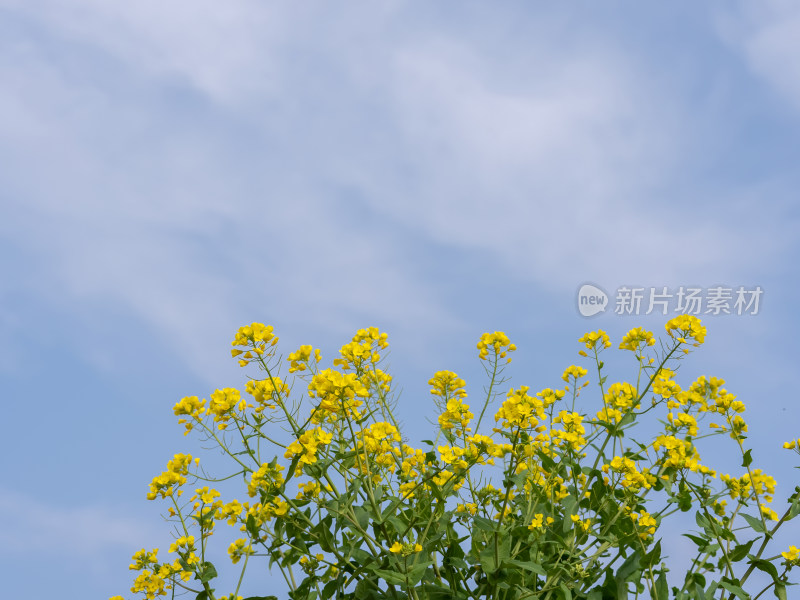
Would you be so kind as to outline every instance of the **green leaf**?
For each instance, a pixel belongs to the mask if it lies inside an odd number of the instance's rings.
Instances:
[[[624,562],[616,573],[617,591],[618,598],[623,599],[628,597],[628,588],[627,586],[628,580],[636,578],[636,574],[640,572],[639,562],[642,557],[640,551],[635,551]]]
[[[416,565],[408,571],[407,575],[409,584],[415,586],[418,584],[424,575],[428,568],[432,563],[430,561],[426,561]]]
[[[788,520],[793,518],[800,514],[800,494],[797,494],[792,502],[787,519]]]
[[[738,562],[746,557],[755,541],[754,539],[742,544],[738,545],[734,547],[733,551],[729,554],[729,558],[731,562]]]
[[[208,592],[204,590],[197,594],[195,600],[207,600],[208,596]]]
[[[369,512],[362,506],[354,506],[353,509],[358,524],[362,531],[366,531],[369,524],[370,518]]]
[[[638,551],[635,551],[628,557],[618,570],[616,574],[617,579],[620,579],[624,581],[629,579],[632,575],[640,570],[639,563],[642,554]]]
[[[666,575],[663,571],[659,576],[655,583],[653,591],[653,600],[669,600],[669,590]]]
[[[405,585],[406,581],[406,577],[399,572],[379,569],[375,569],[374,573],[385,581],[390,584],[397,585]]]
[[[273,596],[269,595],[271,596],[253,596],[245,598],[243,599],[246,600],[278,600],[277,596]]]
[[[728,582],[723,580],[719,585],[727,590],[733,594],[737,597],[743,600],[750,600],[750,595],[746,592],[739,586]]]
[[[676,496],[678,503],[679,508],[682,512],[686,512],[691,509],[692,499],[691,494],[687,491],[682,491]]]
[[[541,565],[534,562],[520,561],[512,559],[507,559],[501,562],[501,568],[513,568],[520,569],[524,571],[528,571],[544,577],[546,577],[547,573]]]
[[[196,578],[203,583],[206,583],[216,577],[217,577],[217,572],[213,564],[209,562],[204,562],[200,564],[196,577]]]
[[[373,561],[373,557],[367,552],[361,548],[354,546],[350,548],[349,556],[358,564],[363,566],[369,564]]]
[[[494,532],[497,524],[493,521],[476,515],[473,519],[473,523],[476,528],[485,531]]]
[[[463,594],[455,595],[455,592],[450,590],[449,588],[440,587],[432,584],[423,584],[420,589],[425,593],[418,596],[427,600],[444,600],[467,599]]]
[[[709,542],[707,539],[690,534],[682,534],[683,536],[688,538],[694,542],[698,547],[701,551],[708,546]]]
[[[655,544],[650,552],[643,557],[640,562],[640,566],[644,569],[650,567],[652,567],[659,563],[661,558],[661,540],[659,539]]]
[[[772,562],[763,559],[757,558],[753,558],[748,562],[758,569],[768,574],[772,577],[773,581],[778,581],[779,579],[778,572],[775,566]]]
[[[696,600],[706,600],[707,597],[706,597],[703,586],[702,587],[699,583],[695,583],[695,590]]]
[[[490,540],[486,548],[480,552],[479,557],[482,569],[487,574],[493,573],[498,570],[501,562],[509,558],[511,537],[506,537],[499,542],[497,550],[497,558],[495,558],[495,549],[493,541]]]
[[[338,581],[334,580],[327,583],[323,588],[321,596],[323,600],[329,600],[336,593],[338,585]]]
[[[752,449],[749,449],[744,453],[742,467],[747,467],[752,463],[752,459],[751,455]]]
[[[744,513],[740,515],[745,519],[752,529],[759,533],[766,533],[764,526],[761,520]]]
[[[578,503],[577,499],[572,495],[567,495],[560,503],[563,508],[563,513],[565,517],[568,517],[576,512],[575,509]]]
[[[572,600],[572,594],[570,590],[566,586],[564,583],[561,583],[559,587],[562,592],[563,592],[564,600]]]
[[[332,523],[332,519],[330,514],[323,519],[313,528],[312,533],[315,534],[316,540],[322,550],[326,552],[333,552],[334,548],[334,537],[329,528]]]
[[[786,589],[785,585],[781,584],[776,584],[774,588],[774,593],[776,597],[780,600],[787,600]]]
[[[374,593],[379,589],[375,583],[371,580],[365,580],[367,579],[359,581],[354,592],[354,597],[358,600],[366,600],[374,597]]]
[[[257,539],[260,537],[257,525],[255,519],[253,515],[249,515],[246,522],[246,529],[249,534],[253,539]]]

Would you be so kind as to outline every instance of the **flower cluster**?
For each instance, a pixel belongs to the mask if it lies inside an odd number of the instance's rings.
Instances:
[[[696,316],[683,314],[676,317],[667,322],[665,328],[669,336],[683,344],[688,344],[687,338],[694,340],[693,346],[698,346],[704,342],[707,331]],[[683,352],[689,352],[685,348]]]
[[[231,412],[235,409],[241,411],[245,410],[247,404],[246,400],[242,399],[239,391],[233,388],[225,388],[223,390],[218,389],[213,392],[209,403],[208,412],[214,415],[214,421],[218,423],[218,428],[222,430],[226,428],[231,417]]]
[[[265,408],[274,409],[279,405],[283,405],[288,397],[290,390],[289,386],[278,376],[271,376],[261,380],[249,380],[246,384],[245,391],[255,399],[258,405],[255,409],[256,413],[261,413]]]
[[[533,397],[528,394],[529,387],[523,386],[518,389],[511,389],[507,394],[506,399],[495,415],[495,421],[502,421],[501,426],[505,428],[521,428],[526,429],[535,428],[541,420],[546,419],[545,410],[547,405],[541,397]]]
[[[148,500],[154,500],[159,494],[163,499],[173,495],[175,489],[186,483],[190,465],[192,461],[192,456],[187,454],[175,454],[173,459],[167,462],[167,470],[154,477],[150,485],[150,491],[147,495]],[[195,465],[199,464],[199,458],[195,460]],[[178,495],[181,496],[182,490],[178,490]]]
[[[287,361],[290,362],[289,373],[301,372],[309,369],[308,364],[313,353],[315,362],[319,363],[321,360],[321,353],[319,349],[315,349],[310,345],[303,345],[296,351],[289,354]]]
[[[262,372],[245,383],[246,400],[235,387],[216,389],[208,400],[185,396],[172,408],[186,432],[200,430],[234,461],[234,472],[223,478],[192,471],[192,455],[177,453],[151,482],[147,498],[169,499],[168,518],[175,530],[171,562],[159,563],[157,549],[136,551],[129,569],[137,572],[131,591],[150,600],[186,590],[199,597],[237,600],[245,568],[263,557],[282,572],[293,597],[343,597],[586,598],[635,595],[669,596],[665,563],[659,564],[659,530],[674,512],[695,510],[697,555],[678,595],[714,598],[731,581],[743,589],[753,567],[771,576],[777,597],[782,597],[790,572],[800,564],[800,549],[769,553],[765,550],[777,528],[800,513],[800,486],[782,517],[772,506],[777,483],[755,465],[745,445],[745,405],[716,378],[703,376],[682,387],[675,379],[688,346],[703,344],[706,332],[699,319],[685,314],[666,323],[668,338],[657,343],[652,333],[637,326],[624,335],[618,348],[636,353],[638,371],[632,379],[607,386],[599,354],[613,345],[602,329],[582,336],[579,354],[596,365],[600,392],[591,405],[583,396],[588,368],[572,364],[562,372],[562,389],[545,388],[534,395],[526,384],[500,390],[509,353],[516,349],[503,332],[484,333],[478,342],[479,358],[491,381],[483,396],[470,396],[478,421],[467,403],[466,382],[453,371],[437,370],[428,382],[438,417],[422,449],[404,442],[391,393],[392,377],[381,368],[388,337],[374,327],[359,330],[327,369],[320,365],[322,351],[304,344],[284,361],[276,359],[274,328],[256,322],[237,331],[232,352],[244,367],[252,362]],[[701,462],[700,448],[705,438],[730,435],[746,470],[741,476],[721,475]],[[221,521],[238,531],[225,541],[229,563],[243,570],[236,588],[229,596],[215,596],[216,559],[226,553],[210,551],[210,538],[222,528]],[[234,478],[244,481],[250,501],[223,500],[223,493],[204,483]],[[655,427],[647,439],[627,437],[630,429],[643,421]],[[188,501],[180,499],[188,479],[202,482]],[[783,444],[789,450],[800,452],[800,438]],[[765,536],[756,545],[752,533]],[[782,559],[784,569],[771,568]]]
[[[456,428],[460,429],[459,433],[464,434],[470,430],[469,425],[474,416],[469,410],[469,406],[461,401],[460,398],[452,398],[447,401],[446,410],[440,414],[438,418],[438,422],[442,430],[447,432]]]
[[[432,386],[430,393],[446,401],[452,398],[467,398],[467,393],[464,388],[465,384],[464,380],[458,377],[456,373],[449,371],[437,371],[434,375],[427,383]]]
[[[365,329],[360,329],[353,338],[351,342],[343,346],[340,350],[340,357],[333,361],[334,366],[340,366],[343,371],[353,370],[359,373],[369,369],[371,365],[377,364],[380,360],[380,351],[388,346],[388,335],[379,331],[375,326]]]
[[[368,397],[369,390],[354,372],[345,374],[331,369],[327,369],[314,375],[308,386],[309,397],[319,399],[319,403],[315,408],[311,418],[313,423],[321,423],[325,421],[334,422],[341,418],[358,418],[360,414],[358,410],[363,404],[362,398]]]
[[[232,343],[234,347],[231,351],[232,358],[240,357],[239,365],[243,367],[248,365],[252,361],[269,353],[270,347],[274,347],[278,343],[279,338],[273,334],[274,328],[260,323],[253,323],[249,326],[241,327],[237,332]]]
[[[647,331],[640,327],[638,327],[631,330],[624,336],[619,348],[636,352],[643,346],[653,346],[655,342],[652,332]]]
[[[329,445],[332,439],[332,434],[318,427],[318,428],[304,432],[298,438],[288,445],[284,454],[284,458],[292,459],[299,457],[297,468],[297,475],[302,471],[302,465],[309,465],[314,464],[317,460],[317,453],[320,446]]]
[[[578,340],[581,343],[585,344],[586,349],[593,350],[597,352],[606,348],[610,348],[612,344],[611,343],[610,338],[606,332],[602,330],[598,330],[596,331],[587,333]],[[583,356],[587,356],[587,354],[583,349],[578,353]]]
[[[637,467],[636,462],[627,457],[616,456],[609,464],[603,465],[602,470],[605,473],[612,471],[620,475],[619,484],[624,488],[635,492],[643,488],[651,488],[657,479],[650,473],[649,469],[645,468],[640,471]]]
[[[486,360],[491,349],[498,358],[506,358],[508,353],[516,350],[516,346],[512,344],[506,334],[502,332],[497,331],[493,333],[483,333],[477,345],[479,352],[479,356],[482,360]],[[511,362],[511,358],[507,357],[507,362]]]
[[[196,422],[200,422],[207,410],[205,406],[206,399],[199,400],[197,396],[183,397],[173,408],[174,414],[177,416],[186,415],[190,417]],[[178,424],[184,424],[186,429],[184,435],[188,434],[193,429],[194,423],[188,419],[180,418]]]

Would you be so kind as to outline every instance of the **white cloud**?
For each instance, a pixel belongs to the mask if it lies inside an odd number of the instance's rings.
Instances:
[[[720,32],[724,39],[737,51],[741,53],[752,72],[766,82],[796,110],[800,110],[800,5],[790,0],[768,0],[758,3],[741,2],[734,5],[737,9],[725,11],[718,16]]]
[[[150,324],[205,373],[218,358],[202,349],[232,334],[226,329],[243,314],[291,315],[311,325],[349,331],[367,318],[441,327],[458,327],[458,317],[430,284],[425,267],[410,258],[416,240],[485,254],[503,274],[559,289],[571,288],[588,276],[605,283],[618,277],[678,283],[677,277],[727,272],[764,259],[774,248],[758,239],[744,249],[736,237],[750,222],[697,219],[698,203],[673,201],[669,183],[691,159],[691,119],[675,100],[676,91],[657,84],[644,60],[631,60],[610,41],[592,35],[564,51],[564,40],[541,24],[517,45],[514,62],[496,50],[504,39],[478,41],[469,32],[426,26],[431,15],[400,10],[402,2],[377,8],[319,9],[241,1],[111,4],[94,0],[69,3],[3,1],[12,16],[35,24],[3,41],[0,76],[7,84],[0,113],[0,155],[7,156],[8,215],[0,230],[13,243],[47,257],[47,273],[39,293],[58,295],[60,302],[106,298]],[[341,211],[356,196],[364,210]]]
[[[19,1],[4,0],[3,5],[45,27],[48,35],[87,47],[90,51],[107,54],[159,78],[181,77],[221,101],[246,93],[262,93],[271,87],[270,45],[289,30],[282,11],[274,3],[269,6],[253,0],[231,0],[222,4],[212,0],[182,1],[166,3],[149,0],[131,3],[111,3],[100,0],[83,0],[67,3],[50,0]],[[253,66],[258,66],[258,76],[254,76]]]
[[[140,547],[142,540],[159,539],[164,536],[149,524],[135,518],[121,516],[110,508],[99,506],[68,507],[42,503],[28,496],[7,490],[0,490],[0,510],[4,516],[0,536],[0,548],[7,553],[17,556],[21,554],[62,554],[66,547],[73,556],[84,558],[98,558],[110,547],[117,546]]]

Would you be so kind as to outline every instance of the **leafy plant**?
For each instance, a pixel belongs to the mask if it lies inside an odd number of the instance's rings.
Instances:
[[[490,381],[474,415],[466,400],[465,382],[451,371],[437,371],[429,382],[438,417],[435,437],[417,448],[405,443],[393,410],[392,377],[380,368],[388,336],[374,328],[361,330],[341,349],[331,368],[322,368],[320,350],[305,345],[281,361],[273,328],[257,323],[238,329],[231,352],[242,367],[257,367],[261,377],[247,380],[244,395],[232,387],[214,391],[209,400],[185,397],[173,409],[188,432],[197,431],[217,445],[234,463],[233,477],[241,477],[249,500],[222,500],[218,491],[203,485],[186,501],[182,496],[189,483],[219,481],[199,470],[199,459],[178,453],[151,482],[148,499],[166,499],[177,534],[170,562],[159,562],[156,550],[136,552],[131,568],[139,572],[131,591],[151,598],[186,589],[199,600],[236,599],[248,566],[262,558],[284,575],[293,599],[507,599],[600,600],[643,596],[656,599],[758,598],[768,590],[785,600],[790,571],[800,560],[797,547],[770,555],[775,532],[800,512],[800,489],[796,487],[780,517],[772,508],[775,480],[758,468],[745,444],[744,404],[724,388],[722,379],[701,377],[683,388],[675,379],[677,362],[705,340],[706,330],[695,316],[682,315],[668,322],[663,342],[639,327],[628,332],[618,347],[634,355],[638,371],[633,381],[607,384],[602,355],[612,344],[603,330],[584,334],[580,353],[596,372],[599,400],[596,414],[576,412],[576,400],[589,383],[587,369],[573,364],[563,372],[564,387],[533,392],[526,385],[501,393],[504,368],[516,348],[502,332],[483,334],[477,347]],[[670,587],[659,534],[672,514],[694,512],[697,531],[685,534],[696,546],[696,555],[683,579]],[[238,537],[227,549],[232,562],[243,566],[232,595],[215,596],[218,574],[205,552],[220,521],[239,529]],[[743,459],[741,475],[720,474],[702,462],[697,442],[711,436],[729,436]],[[630,437],[643,414],[660,414],[660,430],[644,442]],[[767,574],[771,583],[754,595],[746,591],[756,570]],[[305,394],[295,394],[280,372],[287,362],[289,376],[305,385]],[[798,440],[783,445],[797,452]]]

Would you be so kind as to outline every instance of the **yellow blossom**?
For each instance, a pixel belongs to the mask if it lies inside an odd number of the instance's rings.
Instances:
[[[635,351],[639,349],[640,345],[653,346],[655,342],[652,332],[647,331],[640,327],[638,327],[629,331],[624,337],[619,347],[621,349]]]
[[[603,330],[599,330],[594,332],[588,332],[577,341],[584,343],[587,349],[596,349],[600,350],[611,347],[611,342],[607,333]]]
[[[243,555],[250,555],[254,553],[252,548],[245,539],[237,539],[228,547],[228,552],[233,564],[237,564]]]
[[[800,562],[800,550],[796,547],[792,545],[787,552],[782,552],[781,555],[787,562],[795,564]]]
[[[483,333],[477,345],[479,352],[479,356],[481,360],[486,360],[490,349],[492,349],[495,354],[498,358],[506,358],[508,352],[512,352],[516,350],[516,346],[512,344],[504,332],[496,331],[493,333]],[[510,356],[506,362],[511,362]]]

